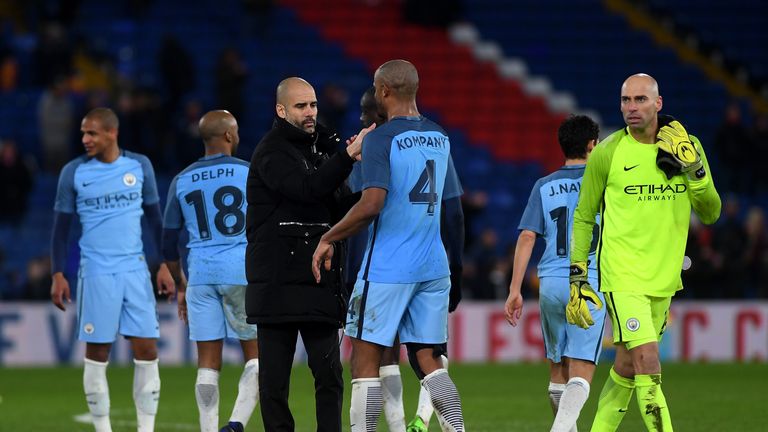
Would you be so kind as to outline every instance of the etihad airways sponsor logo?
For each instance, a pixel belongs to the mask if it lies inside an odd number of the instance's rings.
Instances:
[[[625,194],[636,196],[638,201],[662,201],[675,200],[677,195],[686,193],[688,187],[683,183],[678,183],[676,184],[638,184],[625,186],[624,190]]]
[[[136,192],[122,193],[113,193],[104,195],[99,197],[87,198],[84,200],[84,204],[89,207],[92,207],[96,209],[109,209],[126,207],[135,201],[141,199],[141,193],[137,191]]]

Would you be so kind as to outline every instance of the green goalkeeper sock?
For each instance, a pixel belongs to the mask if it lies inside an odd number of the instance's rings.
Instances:
[[[673,431],[669,410],[663,393],[661,387],[661,374],[650,374],[646,375],[636,375],[635,380],[637,395],[637,399],[641,415],[648,431],[660,431],[669,432]]]
[[[609,376],[601,392],[598,405],[598,409],[592,425],[591,432],[615,432],[623,419],[629,405],[635,385],[635,380],[623,377],[617,374],[612,367],[609,372]]]

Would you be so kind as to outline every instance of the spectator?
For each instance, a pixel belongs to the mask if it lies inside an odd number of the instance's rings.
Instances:
[[[749,175],[747,167],[751,158],[749,151],[744,150],[751,147],[750,138],[742,121],[741,110],[738,104],[734,102],[727,107],[724,122],[717,132],[714,144],[719,158],[720,173],[724,181],[725,190],[729,192],[744,192],[748,189]]]
[[[334,83],[329,83],[323,87],[319,105],[322,109],[318,115],[318,121],[331,130],[340,130],[343,124],[347,111],[349,96],[346,90],[342,87]]]
[[[469,276],[470,283],[469,290],[473,299],[484,300],[490,300],[498,298],[497,293],[499,290],[499,284],[503,283],[503,278],[494,277],[497,270],[497,258],[496,251],[498,243],[498,236],[495,230],[491,228],[487,228],[481,234],[480,241],[470,250],[469,254],[472,270]]]
[[[33,61],[36,66],[35,83],[40,86],[45,87],[53,85],[63,76],[69,76],[72,71],[72,50],[69,44],[65,28],[59,23],[55,22],[50,22],[45,24],[41,32],[39,42],[33,53]]]
[[[71,159],[71,132],[74,127],[74,106],[69,94],[68,82],[65,77],[59,76],[41,96],[38,107],[38,118],[40,130],[40,137],[44,158],[44,164],[45,170],[51,173],[58,173],[65,163]]]
[[[17,147],[14,141],[10,140],[0,141],[0,200],[3,204],[0,213],[0,222],[9,222],[15,224],[20,223],[22,218],[26,211],[29,196],[32,186],[32,174],[29,168],[19,155]]]
[[[482,214],[487,206],[488,202],[488,194],[484,191],[473,191],[471,192],[465,192],[461,199],[465,225],[465,251],[469,251],[474,244],[475,238],[474,224],[478,216]]]
[[[167,115],[171,118],[175,115],[184,96],[188,93],[196,88],[196,68],[191,56],[176,38],[170,35],[166,35],[163,41],[158,54],[158,62],[162,79],[163,88],[167,89],[166,110]]]
[[[714,237],[714,247],[719,257],[719,281],[716,285],[718,290],[724,289],[724,292],[715,291],[715,298],[742,298],[744,293],[744,286],[746,282],[743,256],[747,243],[747,235],[743,224],[739,219],[740,206],[738,200],[735,196],[731,196],[724,202],[722,223],[715,226]]]
[[[240,54],[235,48],[230,47],[224,49],[220,56],[216,66],[215,75],[218,104],[217,108],[228,110],[235,118],[244,119],[245,105],[243,98],[245,87],[248,77],[248,69]]]
[[[716,288],[718,284],[714,283],[717,277],[716,270],[720,265],[720,259],[712,248],[713,235],[712,228],[701,223],[696,215],[692,213],[689,229],[685,255],[689,257],[692,265],[682,273],[683,284],[686,289],[677,294],[684,297],[705,298],[716,297]]]
[[[52,282],[51,273],[51,265],[50,258],[46,256],[39,256],[28,260],[26,272],[26,281],[24,289],[24,299],[31,300],[46,300],[50,299],[50,291]]]
[[[750,173],[749,176],[754,185],[755,192],[759,195],[768,192],[768,176],[763,174],[764,166],[760,163],[768,158],[768,114],[763,113],[756,116],[753,128],[750,132],[751,139],[754,150],[748,158],[750,162],[749,169]]]
[[[765,218],[765,214],[762,208],[755,206],[748,211],[745,222],[746,240],[746,245],[744,255],[745,273],[747,281],[746,290],[746,298],[765,298],[768,294],[768,234],[766,231]]]
[[[200,158],[200,143],[201,139],[199,127],[199,120],[202,116],[203,112],[202,106],[199,101],[193,99],[186,102],[182,115],[176,124],[175,149],[171,158],[178,169],[182,169]]]

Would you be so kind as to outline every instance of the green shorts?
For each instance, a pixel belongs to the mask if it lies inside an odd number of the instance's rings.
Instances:
[[[609,314],[611,318],[614,340],[614,344],[625,343],[628,350],[644,344],[660,341],[666,326],[672,297],[656,297],[627,292],[606,292],[605,297]]]

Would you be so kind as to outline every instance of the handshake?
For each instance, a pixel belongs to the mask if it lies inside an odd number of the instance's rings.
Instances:
[[[362,158],[361,151],[362,153],[362,141],[366,134],[375,129],[376,125],[374,122],[369,127],[361,129],[359,133],[353,136],[346,140],[347,150],[348,155],[353,159],[360,161]]]

